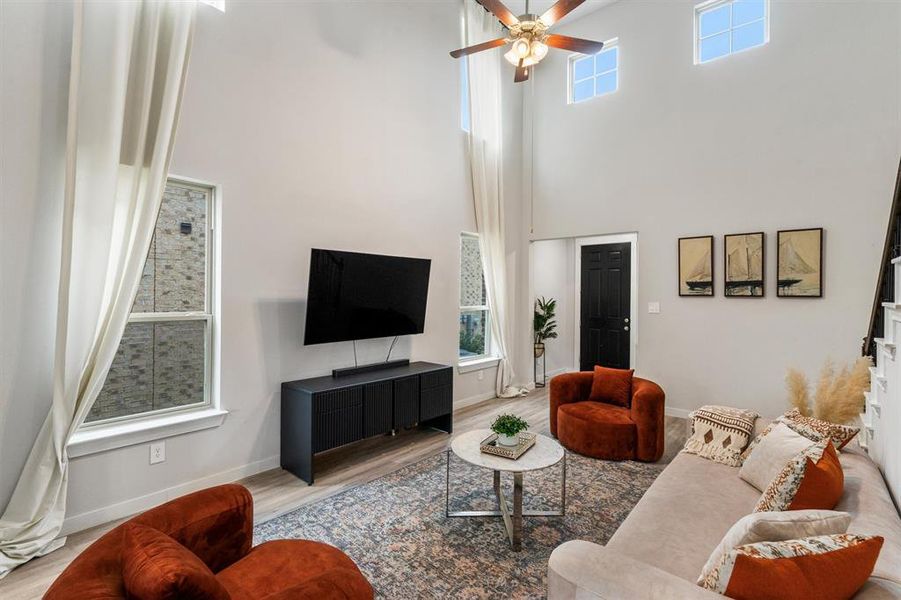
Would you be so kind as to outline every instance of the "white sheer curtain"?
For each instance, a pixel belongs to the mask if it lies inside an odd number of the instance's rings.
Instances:
[[[61,265],[59,287],[52,404],[0,523],[0,578],[16,566],[60,547],[66,540],[58,537],[65,515],[68,470],[67,443],[87,415],[104,382],[125,327],[149,247],[168,171],[194,29],[195,2],[155,0],[122,2],[76,1],[73,5],[73,34],[69,97]]]
[[[513,303],[507,291],[502,174],[502,147],[501,48],[474,54],[468,57],[471,123],[469,141],[469,152],[476,221],[479,234],[491,320],[494,347],[500,358],[497,374],[496,392],[499,397],[512,397],[525,394],[525,389],[513,385],[514,372],[508,346],[513,337],[511,330]],[[466,40],[468,46],[504,36],[504,31],[496,18],[473,0],[464,0]]]

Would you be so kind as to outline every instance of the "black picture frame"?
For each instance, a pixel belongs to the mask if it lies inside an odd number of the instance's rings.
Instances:
[[[780,298],[822,298],[824,287],[824,229],[820,227],[779,230],[776,235],[777,254],[776,275],[776,295]],[[798,242],[793,243],[791,234],[812,234],[815,241],[815,251],[818,256],[809,256],[814,250],[809,248],[797,249]],[[789,292],[804,292],[802,293],[787,293]]]
[[[708,234],[707,236],[678,237],[678,260],[677,264],[678,282],[678,292],[680,297],[713,297],[715,293],[714,246],[714,236]],[[699,261],[692,266],[689,273],[683,273],[683,249],[684,243],[701,241],[706,240],[708,245],[706,256],[702,254]],[[705,278],[709,271],[709,281]],[[705,266],[708,272],[703,271]]]
[[[725,234],[723,241],[723,296],[729,298],[764,298],[766,286],[766,235],[763,231],[731,234]],[[754,258],[747,255],[747,248],[745,259],[749,261],[746,270],[748,274],[746,280],[730,280],[730,238],[748,237],[750,236],[759,237],[760,257],[760,279],[752,276],[751,262]],[[738,293],[746,289],[749,293]]]

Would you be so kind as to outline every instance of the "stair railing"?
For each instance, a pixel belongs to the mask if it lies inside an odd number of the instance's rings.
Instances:
[[[896,302],[894,291],[895,286],[894,267],[891,261],[901,255],[901,160],[899,166],[884,246],[878,274],[867,334],[864,338],[861,351],[864,356],[875,356],[875,339],[884,336],[884,311],[883,302]]]

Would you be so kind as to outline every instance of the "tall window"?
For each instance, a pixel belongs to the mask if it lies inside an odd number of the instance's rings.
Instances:
[[[708,62],[734,53],[765,44],[769,36],[769,13],[768,0],[712,0],[695,6],[695,64]]]
[[[490,318],[478,235],[463,233],[461,237],[460,326],[459,335],[459,358],[461,362],[475,360],[490,355]]]
[[[214,317],[211,291],[213,258],[212,230],[213,192],[211,188],[170,179],[167,183],[149,252],[145,262],[140,284],[124,334],[104,385],[86,420],[87,425],[203,406],[210,403],[211,353],[211,332]]]
[[[569,79],[570,83],[569,98],[570,103],[576,103],[614,92],[618,89],[618,62],[619,52],[616,39],[605,43],[605,48],[595,55],[574,55],[570,57],[569,70]]]

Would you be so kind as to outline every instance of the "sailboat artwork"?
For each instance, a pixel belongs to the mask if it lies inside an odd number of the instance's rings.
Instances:
[[[821,227],[812,229],[777,231],[777,296],[782,297],[822,297],[822,241],[823,231]]]
[[[713,296],[713,236],[703,236],[702,237],[680,238],[678,242],[679,256],[679,296]]]
[[[764,248],[764,233],[760,233],[734,234],[724,236],[724,262],[725,268],[724,295],[734,297],[764,297]]]

